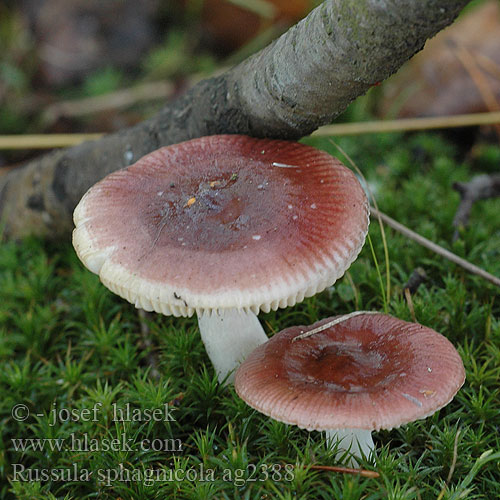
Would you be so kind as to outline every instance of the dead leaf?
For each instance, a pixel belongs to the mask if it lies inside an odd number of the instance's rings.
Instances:
[[[500,6],[499,1],[493,0],[485,3],[469,13],[427,43],[425,49],[418,54],[384,85],[382,101],[379,112],[384,116],[414,117],[423,116],[437,116],[492,111],[495,104],[500,110],[500,31]]]

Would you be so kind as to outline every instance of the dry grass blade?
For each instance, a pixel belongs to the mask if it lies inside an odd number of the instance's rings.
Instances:
[[[379,133],[412,131],[419,130],[500,124],[500,111],[495,112],[469,114],[463,115],[425,118],[403,119],[387,121],[372,121],[353,123],[330,125],[320,128],[311,135],[316,136],[339,136],[356,135],[368,133]],[[0,135],[0,150],[19,149],[48,149],[73,146],[85,141],[99,139],[103,134],[97,133],[79,134],[46,134]]]
[[[81,134],[35,134],[13,135],[6,135],[0,136],[0,150],[29,149],[49,149],[73,146],[89,140],[99,139],[104,134],[95,133]]]
[[[260,16],[265,19],[273,19],[276,15],[276,6],[271,2],[264,0],[229,0],[229,3],[249,11]]]
[[[372,133],[380,133],[412,131],[432,129],[451,128],[498,124],[500,123],[500,111],[495,112],[477,113],[459,115],[419,118],[414,118],[391,120],[382,120],[330,125],[324,126],[313,132],[312,136],[339,136],[356,135]]]
[[[376,311],[355,311],[350,313],[336,318],[320,326],[306,332],[301,332],[301,334],[297,336],[292,339],[292,343],[298,340],[302,340],[322,331],[326,330],[351,318],[361,315],[381,314]]]

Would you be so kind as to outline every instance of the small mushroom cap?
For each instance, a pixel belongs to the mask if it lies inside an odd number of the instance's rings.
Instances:
[[[358,429],[374,430],[395,428],[403,424],[427,417],[450,402],[465,380],[465,371],[460,357],[453,345],[443,336],[431,329],[415,323],[409,323],[384,314],[364,314],[352,318],[308,337],[292,341],[295,337],[334,319],[330,318],[320,321],[310,327],[296,326],[283,330],[255,350],[238,369],[235,378],[235,388],[240,397],[252,407],[277,420],[311,430]]]
[[[106,286],[138,307],[166,314],[185,315],[212,309],[236,308],[258,312],[291,305],[326,288],[342,276],[359,252],[364,242],[368,226],[368,205],[365,194],[352,172],[328,154],[298,143],[230,135],[206,137],[163,148],[144,157],[132,166],[110,174],[87,192],[75,210],[73,241],[78,256],[89,269],[98,274]]]

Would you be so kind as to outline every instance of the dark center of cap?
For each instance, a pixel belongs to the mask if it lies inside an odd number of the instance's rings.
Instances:
[[[156,195],[149,202],[143,217],[143,225],[148,231],[155,246],[186,247],[194,251],[218,252],[238,249],[257,244],[261,239],[279,239],[290,224],[296,225],[300,224],[299,218],[296,214],[304,198],[299,180],[291,169],[269,168],[269,164],[255,164],[250,168],[246,167],[240,159],[229,159],[222,165],[210,165],[201,172],[192,173],[188,176],[172,176],[163,182],[155,182]]]
[[[288,375],[292,381],[307,385],[311,384],[324,387],[326,391],[355,393],[378,391],[382,387],[390,385],[396,378],[406,376],[403,366],[411,364],[412,353],[406,348],[400,347],[397,338],[392,339],[390,344],[376,338],[370,331],[358,331],[352,339],[340,333],[333,340],[326,336],[328,330],[295,342],[290,342],[290,347],[285,355],[284,364],[287,368]],[[336,332],[340,330],[337,326]]]

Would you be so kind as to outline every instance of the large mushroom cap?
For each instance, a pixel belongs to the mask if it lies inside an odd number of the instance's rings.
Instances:
[[[384,314],[363,314],[349,319],[305,338],[292,340],[304,332],[329,322],[334,318],[325,319],[309,327],[296,326],[284,330],[256,349],[238,369],[235,379],[235,390],[250,406],[277,420],[311,430],[352,429],[365,429],[369,430],[390,429],[428,416],[449,403],[465,380],[464,368],[460,357],[451,343],[444,337],[433,330],[418,324],[406,322]]]
[[[167,314],[184,315],[220,308],[238,308],[256,312],[291,305],[322,290],[343,275],[362,247],[368,227],[368,204],[364,193],[355,176],[336,159],[311,147],[292,142],[267,140],[234,135],[206,137],[163,148],[146,156],[130,167],[112,173],[89,190],[75,210],[73,242],[79,257],[90,270],[98,274],[106,286],[138,307]]]

